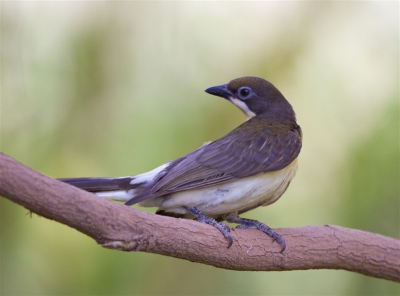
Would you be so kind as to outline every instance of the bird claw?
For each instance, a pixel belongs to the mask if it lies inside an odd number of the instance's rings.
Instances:
[[[224,218],[229,222],[234,223],[238,223],[237,229],[246,229],[255,228],[267,234],[273,238],[273,242],[276,241],[282,246],[280,253],[284,251],[286,247],[286,243],[282,237],[272,229],[266,225],[256,220],[242,218],[236,215],[228,215]],[[197,209],[198,208],[192,207],[194,208],[188,208],[188,211],[195,216],[198,222],[205,223],[213,226],[217,228],[224,236],[228,240],[228,244],[227,248],[231,247],[233,243],[233,239],[230,233],[231,228],[227,225],[221,222],[217,222],[215,219],[206,216]]]
[[[266,225],[256,220],[248,219],[239,217],[236,213],[236,215],[231,213],[224,218],[229,222],[234,223],[239,223],[239,225],[235,228],[240,229],[246,229],[255,228],[267,234],[271,237],[273,238],[273,242],[275,241],[279,243],[281,245],[281,249],[280,253],[281,253],[285,250],[286,246],[286,244],[283,238],[277,233],[272,229]]]
[[[206,216],[197,209],[193,207],[194,208],[188,208],[189,212],[195,216],[197,221],[199,222],[208,224],[213,226],[220,230],[221,232],[228,241],[228,245],[227,248],[230,248],[233,243],[233,239],[231,235],[230,234],[230,227],[222,222],[218,222],[214,219]]]

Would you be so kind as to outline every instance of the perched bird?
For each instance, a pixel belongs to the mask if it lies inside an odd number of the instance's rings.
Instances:
[[[60,180],[103,197],[121,201],[126,201],[126,205],[138,204],[145,207],[158,207],[157,214],[195,219],[200,222],[212,225],[220,230],[229,242],[228,249],[233,243],[229,227],[220,221],[239,224],[237,228],[256,228],[264,232],[280,243],[283,251],[286,246],[284,239],[268,226],[256,220],[242,218],[238,215],[260,206],[266,206],[274,202],[285,192],[297,170],[297,160],[302,144],[302,134],[300,126],[296,122],[295,112],[292,107],[276,87],[264,79],[255,77],[242,77],[231,81],[227,84],[211,87],[205,90],[207,93],[224,98],[240,108],[247,118],[245,122],[218,140],[205,144],[196,150],[173,161],[164,164],[149,172],[134,176],[114,178],[77,178]]]

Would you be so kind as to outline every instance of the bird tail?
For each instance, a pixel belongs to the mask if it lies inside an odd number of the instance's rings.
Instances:
[[[121,201],[126,201],[132,198],[132,194],[128,194],[127,188],[132,188],[131,182],[133,178],[131,177],[123,177],[119,178],[62,178],[58,179],[58,180],[71,185],[79,188],[86,191],[94,193],[98,196],[114,200]]]

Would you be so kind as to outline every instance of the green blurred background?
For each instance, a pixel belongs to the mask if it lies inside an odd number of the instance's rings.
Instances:
[[[399,2],[77,2],[62,2],[1,2],[1,151],[30,167],[52,177],[121,176],[141,173],[193,150],[207,141],[217,139],[244,121],[242,113],[224,100],[204,93],[204,89],[244,75],[262,76],[276,85],[293,105],[305,136],[297,175],[285,195],[275,205],[250,211],[245,216],[260,220],[275,228],[333,224],[375,232],[399,239]],[[1,239],[1,295],[341,295],[399,295],[399,284],[344,271],[234,272],[153,254],[120,252],[103,249],[91,239],[71,228],[35,215],[29,216],[27,210],[2,198],[0,213]]]

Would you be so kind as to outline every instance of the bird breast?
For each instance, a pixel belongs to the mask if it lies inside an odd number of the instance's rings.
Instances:
[[[274,202],[284,193],[297,170],[297,157],[293,162],[283,169],[277,171],[260,174],[204,188],[174,193],[167,195],[150,199],[139,203],[141,206],[158,206],[160,210],[173,213],[182,214],[187,214],[187,208],[195,207],[204,214],[210,216],[216,216],[227,213],[237,211],[249,210],[258,206],[265,206]]]

